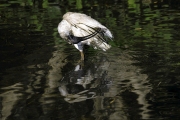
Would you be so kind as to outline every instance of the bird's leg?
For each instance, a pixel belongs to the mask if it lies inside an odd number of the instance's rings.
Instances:
[[[84,61],[84,55],[83,51],[80,51],[81,57],[81,61]]]

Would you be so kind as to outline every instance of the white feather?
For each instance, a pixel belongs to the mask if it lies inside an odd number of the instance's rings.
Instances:
[[[84,14],[72,12],[68,12],[63,16],[63,20],[59,23],[58,27],[58,31],[60,35],[62,38],[67,40],[68,39],[68,35],[72,34],[73,35],[77,37],[84,37],[89,35],[93,33],[91,32],[96,32],[95,29],[100,27],[103,32],[104,36],[111,38],[109,39],[113,38],[113,36],[109,29],[108,29],[100,23],[89,16],[88,16]],[[94,48],[98,48],[103,50],[105,51],[111,47],[111,46],[101,39],[100,40],[99,36],[102,38],[101,34],[97,34],[97,35],[93,37],[86,40],[80,42],[80,44],[74,44],[74,45],[78,50],[82,51],[83,47],[84,44],[88,45],[92,45]]]

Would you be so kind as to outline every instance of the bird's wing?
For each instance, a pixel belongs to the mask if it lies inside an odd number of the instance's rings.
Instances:
[[[92,27],[101,27],[99,28],[103,27],[100,23],[89,16],[86,15],[81,13],[80,13],[69,12],[67,13],[63,16],[63,19],[67,20],[70,24],[74,25],[81,24],[85,24]]]
[[[85,14],[68,12],[63,16],[63,20],[60,23],[58,27],[58,32],[59,32],[61,37],[73,43],[70,39],[73,40],[82,39],[81,43],[84,44],[91,45],[95,48],[104,50],[104,51],[110,48],[110,45],[107,44],[106,37],[110,38],[114,38],[113,37],[110,31],[104,26],[97,21],[90,17],[86,15]],[[76,44],[75,42],[74,44]]]
[[[84,34],[90,34],[95,31],[93,28],[101,28],[103,31],[104,36],[106,36],[110,38],[113,38],[112,34],[109,29],[108,29],[100,23],[94,19],[89,16],[85,15],[85,14],[70,12],[66,13],[63,17],[63,19],[64,19],[73,26],[74,26],[74,31],[77,31],[75,30],[79,31],[78,28],[79,28],[82,30],[78,33],[74,32],[73,34],[75,34],[82,37],[84,36]],[[82,32],[83,34],[81,34]]]
[[[63,20],[59,23],[58,27],[58,31],[61,37],[64,39],[69,41],[70,39],[68,38],[74,38],[79,40],[80,41],[84,40],[89,39],[102,31],[102,29],[100,28],[91,28],[86,25],[82,24],[73,25],[68,22],[69,21]]]

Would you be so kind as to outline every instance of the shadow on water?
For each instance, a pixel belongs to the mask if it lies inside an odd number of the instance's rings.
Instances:
[[[92,1],[70,0],[53,0],[49,1],[45,0],[35,0],[31,1],[27,0],[7,1],[0,1],[0,103],[0,119],[5,120],[83,120],[87,119],[96,120],[128,120],[151,119],[179,119],[179,105],[180,99],[179,95],[180,89],[179,63],[180,49],[179,34],[180,28],[179,24],[180,16],[179,12],[180,4],[179,0],[122,0],[108,1],[96,0]],[[79,52],[72,46],[64,42],[59,36],[57,32],[57,26],[60,21],[62,16],[66,11],[76,11],[86,13],[101,22],[113,32],[114,37],[114,41],[109,43],[113,46],[109,51],[105,52],[94,50],[90,47],[85,50],[86,60],[82,63],[77,62],[80,57]]]

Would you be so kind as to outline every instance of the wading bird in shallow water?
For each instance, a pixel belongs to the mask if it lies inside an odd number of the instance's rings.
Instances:
[[[94,19],[89,16],[85,15],[86,14],[71,12],[67,12],[67,13],[63,15],[63,20],[59,23],[58,27],[58,31],[61,37],[66,40],[71,44],[72,44],[80,51],[81,55],[81,59],[83,62],[84,58],[83,47],[85,45],[89,45],[94,47],[94,49],[101,49],[104,51],[108,50],[111,46],[107,43],[107,38],[112,39],[113,37],[109,29],[108,29],[100,23]]]

